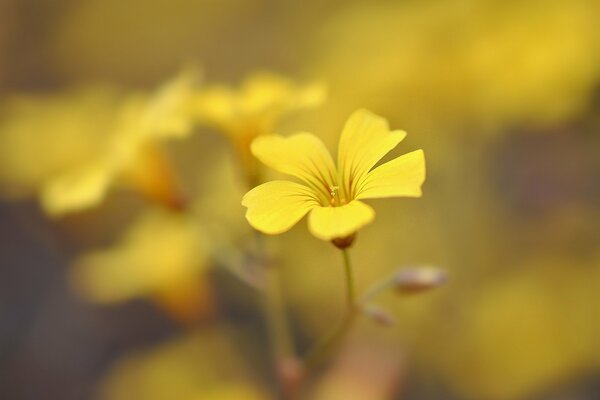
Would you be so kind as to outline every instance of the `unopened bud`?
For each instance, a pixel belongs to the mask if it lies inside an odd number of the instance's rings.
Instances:
[[[442,285],[447,281],[447,275],[444,271],[431,267],[422,267],[398,271],[394,277],[394,285],[397,291],[404,294],[418,293],[432,289]]]
[[[385,310],[379,307],[372,305],[368,305],[362,308],[364,314],[372,320],[377,323],[384,326],[391,326],[395,324],[394,318]]]

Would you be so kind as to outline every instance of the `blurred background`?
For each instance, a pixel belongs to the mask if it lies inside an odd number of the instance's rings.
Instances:
[[[428,172],[422,199],[376,200],[376,221],[360,232],[352,252],[358,291],[366,289],[399,268],[431,264],[449,273],[446,286],[416,297],[383,293],[376,301],[397,321],[391,328],[361,319],[337,356],[305,384],[302,399],[588,400],[600,397],[600,201],[600,4],[595,0],[412,0],[394,1],[128,0],[0,0],[0,399],[278,399],[260,291],[262,272],[251,263],[255,244],[239,201],[248,188],[239,127],[259,126],[286,135],[300,130],[314,132],[334,151],[345,119],[362,106],[388,119],[392,128],[407,130],[409,136],[390,156],[424,148]],[[298,353],[304,353],[344,310],[342,259],[334,247],[309,235],[304,220],[286,234],[264,239],[267,250],[280,267],[282,291]],[[227,105],[235,95],[248,115],[241,123]],[[272,95],[276,110],[266,118],[259,100]],[[265,124],[250,123],[255,112]]]

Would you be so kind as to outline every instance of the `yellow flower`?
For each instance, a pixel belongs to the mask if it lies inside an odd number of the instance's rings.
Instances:
[[[207,284],[206,273],[210,270],[209,245],[206,233],[197,225],[196,219],[183,214],[157,210],[145,213],[129,227],[122,237],[111,247],[86,253],[77,260],[71,273],[72,281],[76,290],[89,300],[102,304],[114,304],[138,298],[150,298],[166,309],[174,316],[182,320],[193,318],[200,312],[211,306],[210,292]]]
[[[405,131],[390,131],[387,121],[366,110],[358,110],[351,115],[342,132],[339,144],[337,169],[325,145],[312,133],[299,133],[287,138],[274,135],[257,138],[252,144],[252,153],[266,165],[280,172],[299,178],[303,183],[278,180],[263,184],[249,191],[243,198],[242,203],[247,209],[246,217],[253,228],[268,234],[277,234],[287,231],[305,215],[310,212],[308,222],[310,233],[323,240],[337,240],[349,238],[359,229],[373,220],[375,214],[372,208],[361,201],[366,199],[396,197],[420,197],[422,184],[425,178],[425,163],[423,151],[417,150],[394,159],[373,169],[375,165],[405,137]]]
[[[217,321],[199,329],[195,329],[152,347],[139,350],[123,356],[114,363],[100,382],[98,398],[106,400],[128,400],[132,399],[155,400],[173,399],[182,400],[271,400],[275,398],[267,390],[256,377],[256,365],[247,362],[244,352],[235,345],[238,332]],[[250,345],[254,342],[244,342]]]
[[[104,199],[110,188],[121,185],[136,191],[147,197],[172,205],[180,203],[173,172],[161,146],[162,140],[186,137],[192,130],[192,120],[189,107],[195,75],[186,71],[151,94],[121,95],[106,89],[96,89],[44,99],[26,97],[8,105],[9,118],[0,129],[0,179],[7,187],[4,192],[12,197],[38,195],[46,212],[54,216],[89,208],[99,204]]]
[[[246,79],[238,90],[222,85],[216,85],[200,91],[195,98],[193,107],[200,122],[211,126],[226,135],[232,143],[250,178],[254,179],[254,161],[249,150],[251,142],[260,135],[273,133],[275,126],[279,121],[295,111],[319,105],[325,98],[325,89],[323,85],[315,83],[304,85],[298,85],[285,78],[270,73],[257,73]]]
[[[226,86],[218,85],[204,89],[196,96],[195,103],[196,112],[200,120],[211,125],[230,137],[252,139],[256,136],[265,133],[271,133],[277,121],[296,110],[318,105],[323,101],[325,94],[324,86],[315,83],[303,86],[297,85],[283,77],[267,73],[258,73],[252,75],[243,82],[238,91]]]

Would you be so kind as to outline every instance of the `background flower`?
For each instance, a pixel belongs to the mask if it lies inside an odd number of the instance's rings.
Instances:
[[[31,97],[15,100],[6,112],[7,119],[0,131],[0,141],[4,142],[4,184],[9,194],[38,194],[45,211],[54,216],[95,206],[104,199],[109,188],[117,182],[134,189],[151,198],[176,206],[179,201],[173,172],[160,147],[160,140],[172,137],[184,137],[191,132],[191,115],[188,108],[195,75],[190,71],[171,81],[151,95],[144,94],[122,95],[108,89],[95,89],[62,97],[42,99]]]

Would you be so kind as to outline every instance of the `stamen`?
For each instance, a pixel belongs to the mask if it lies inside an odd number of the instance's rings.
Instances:
[[[333,198],[334,197],[336,196],[339,189],[339,186],[329,186],[330,194]]]
[[[339,186],[329,186],[329,193],[331,197],[330,198],[330,204],[331,206],[335,206],[336,204],[336,199],[337,191],[339,190]]]
[[[331,197],[330,200],[330,205],[333,206],[340,206],[346,204],[346,202],[345,198],[340,196],[340,186],[335,185],[337,186],[329,186],[329,193]]]

